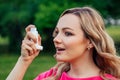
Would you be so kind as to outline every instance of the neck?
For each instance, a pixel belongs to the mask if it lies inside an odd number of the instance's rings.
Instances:
[[[69,76],[74,77],[82,77],[80,78],[85,77],[98,76],[99,74],[100,69],[96,66],[92,58],[91,53],[90,53],[86,56],[82,56],[81,59],[70,62],[70,71],[68,73]],[[91,56],[91,57],[90,58],[90,56]]]

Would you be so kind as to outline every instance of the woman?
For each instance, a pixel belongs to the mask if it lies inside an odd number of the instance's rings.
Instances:
[[[116,56],[116,52],[113,40],[111,38],[107,33],[105,30],[104,24],[103,20],[99,14],[95,9],[88,7],[83,7],[81,8],[75,8],[69,9],[63,12],[59,19],[56,27],[53,33],[53,37],[54,37],[53,41],[56,49],[56,52],[55,57],[58,63],[52,68],[48,71],[42,73],[35,78],[35,80],[119,80],[120,78],[120,68],[119,70],[120,65],[120,61],[118,56]],[[7,79],[8,80],[21,80],[23,77],[28,67],[33,60],[39,53],[39,52],[35,47],[36,39],[30,32],[30,28],[35,26],[33,25],[29,25],[26,29],[27,34],[26,35],[25,39],[23,41],[21,49],[21,55],[15,67],[10,74]],[[39,35],[39,44],[41,44],[41,38]]]

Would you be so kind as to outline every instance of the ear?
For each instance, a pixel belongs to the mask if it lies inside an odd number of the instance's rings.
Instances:
[[[93,48],[94,46],[90,40],[89,39],[88,46],[89,48]]]

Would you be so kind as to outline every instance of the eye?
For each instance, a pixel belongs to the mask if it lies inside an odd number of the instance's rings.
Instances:
[[[52,36],[55,37],[56,37],[59,32],[58,31],[54,31]]]
[[[65,36],[71,36],[74,35],[70,32],[65,32]]]

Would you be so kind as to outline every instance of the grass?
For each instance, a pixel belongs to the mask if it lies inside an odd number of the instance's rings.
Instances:
[[[45,56],[41,55],[43,56],[38,56],[33,62],[28,69],[25,75],[24,80],[33,80],[38,74],[47,70],[53,66],[54,66],[56,62],[55,61],[53,57],[51,56]],[[14,66],[17,61],[17,60],[19,56],[13,55],[8,55],[10,56],[6,55],[2,55],[4,56],[0,56],[0,80],[5,80],[8,75]]]

